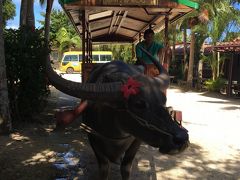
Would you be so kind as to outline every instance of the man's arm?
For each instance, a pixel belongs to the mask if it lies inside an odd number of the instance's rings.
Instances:
[[[145,61],[141,58],[137,57],[137,65],[143,65],[145,68],[146,65]]]

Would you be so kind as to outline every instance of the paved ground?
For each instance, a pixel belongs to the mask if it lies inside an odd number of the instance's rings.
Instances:
[[[183,111],[183,124],[189,131],[191,144],[189,148],[179,155],[171,156],[159,154],[158,150],[147,145],[143,144],[137,154],[133,163],[132,180],[187,180],[191,179],[196,180],[240,180],[240,121],[240,99],[227,99],[220,95],[208,93],[183,92],[176,88],[172,88],[168,90],[168,105],[174,107],[174,109]],[[79,99],[74,98],[57,91],[53,86],[51,96],[48,100],[48,104],[44,111],[36,117],[39,123],[27,123],[21,126],[8,136],[0,136],[0,179],[9,180],[17,179],[18,180],[53,180],[98,180],[98,170],[95,157],[88,143],[86,135],[83,131],[79,129],[79,119],[69,126],[64,130],[60,131],[55,131],[55,126],[54,111],[61,109],[72,109],[79,103]],[[120,180],[120,173],[118,165],[112,165],[110,176],[110,180]],[[63,77],[70,80],[80,81],[80,74],[64,74]]]
[[[76,81],[77,82],[81,82],[81,77],[82,79],[81,74],[77,73],[73,73],[75,74],[62,74],[62,77],[68,80]]]

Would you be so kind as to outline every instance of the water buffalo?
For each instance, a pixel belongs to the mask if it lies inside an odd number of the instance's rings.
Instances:
[[[183,151],[187,146],[189,138],[187,130],[179,126],[172,118],[165,106],[166,102],[166,97],[162,90],[166,89],[168,85],[169,79],[167,74],[163,67],[157,61],[155,64],[161,72],[160,75],[154,78],[144,75],[136,66],[127,64],[120,61],[114,61],[97,67],[91,73],[89,79],[86,83],[79,83],[66,80],[57,75],[52,69],[49,62],[47,64],[47,69],[49,81],[59,90],[69,95],[83,99],[87,102],[87,107],[84,112],[84,122],[100,135],[92,134],[88,135],[90,143],[98,161],[99,169],[99,179],[104,180],[108,179],[109,169],[110,162],[121,164],[121,175],[123,180],[129,179],[133,160],[140,146],[142,141],[154,147],[157,147],[161,153],[172,154]]]

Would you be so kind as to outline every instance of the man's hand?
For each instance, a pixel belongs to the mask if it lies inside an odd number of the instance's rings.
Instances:
[[[147,65],[143,59],[139,58],[137,58],[137,65],[143,65],[145,68]]]

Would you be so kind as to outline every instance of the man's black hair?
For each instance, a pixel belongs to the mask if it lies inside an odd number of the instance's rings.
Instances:
[[[146,31],[145,29],[144,36],[145,39],[146,35],[150,34],[154,34],[154,31],[151,29],[147,29]]]

